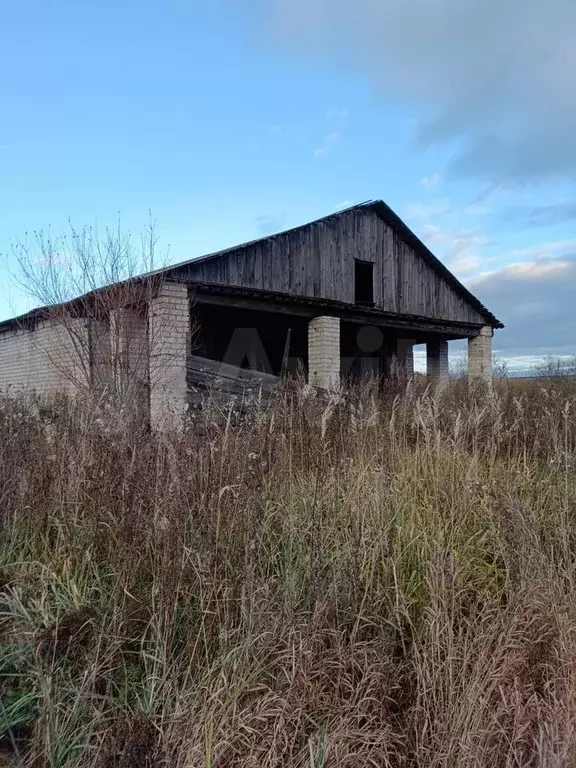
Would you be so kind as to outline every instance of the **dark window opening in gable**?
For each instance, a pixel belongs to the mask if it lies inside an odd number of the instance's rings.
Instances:
[[[357,259],[355,259],[355,282],[354,286],[355,294],[355,303],[364,306],[374,306],[374,267],[373,263]]]

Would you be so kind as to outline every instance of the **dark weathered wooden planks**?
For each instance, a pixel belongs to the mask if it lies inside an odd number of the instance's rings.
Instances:
[[[354,303],[354,258],[374,262],[374,290],[375,306],[386,311],[444,320],[481,324],[485,322],[481,313],[469,303],[409,245],[405,242],[373,210],[353,210],[336,217],[230,251],[201,262],[186,265],[186,275],[194,280],[256,288],[289,294]]]
[[[210,389],[214,388],[220,391],[232,394],[243,394],[249,389],[254,390],[261,389],[265,391],[270,391],[279,384],[279,379],[273,375],[260,372],[255,370],[241,369],[219,361],[193,355],[189,355],[187,361],[187,376],[188,384],[197,388]]]

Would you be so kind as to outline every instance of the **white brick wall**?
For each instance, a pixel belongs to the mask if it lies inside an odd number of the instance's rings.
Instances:
[[[468,375],[469,381],[483,381],[489,384],[492,380],[492,336],[493,332],[491,326],[486,326],[480,330],[478,335],[468,339]]]
[[[126,403],[139,401],[142,403],[148,400],[149,363],[148,334],[147,328],[148,316],[145,307],[139,310],[123,307],[110,312],[109,329],[109,347],[110,351],[109,364],[114,385],[113,390],[122,401]]]
[[[188,350],[190,343],[190,313],[187,284],[167,282],[161,286],[158,296],[151,301],[149,309],[148,327],[150,358],[150,419],[153,429],[180,428],[187,406],[187,381],[186,370]]]
[[[449,378],[448,353],[448,342],[444,341],[427,343],[427,376],[429,381],[433,383],[439,384],[447,382]]]
[[[111,341],[110,324],[108,320],[95,320],[94,318],[91,322],[91,336],[92,374],[92,386],[97,393],[101,393],[105,391],[111,391],[112,383],[112,372],[110,363],[112,354],[111,349]]]
[[[340,378],[340,319],[328,316],[321,316],[310,321],[308,328],[308,357],[309,383],[315,386],[326,389],[334,389],[339,386]]]
[[[88,356],[88,328],[85,319],[70,319],[63,325],[47,319],[37,322],[34,328],[17,327],[0,333],[0,392],[11,392],[26,389],[45,394],[58,391],[70,392],[89,386],[90,372]]]
[[[151,301],[147,311],[117,310],[111,313],[110,321],[91,321],[90,333],[86,319],[68,320],[64,326],[52,320],[39,320],[33,328],[21,327],[0,332],[0,391],[34,390],[41,394],[53,392],[73,392],[93,386],[100,390],[105,389],[114,376],[118,376],[128,362],[128,381],[120,383],[134,389],[133,395],[135,399],[149,392],[150,422],[155,429],[181,426],[187,403],[187,383],[186,368],[190,336],[190,315],[187,285],[167,282],[162,285],[156,298]]]

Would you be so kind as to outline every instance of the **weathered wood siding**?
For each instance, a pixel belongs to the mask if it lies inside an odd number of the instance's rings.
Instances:
[[[354,258],[374,262],[374,298],[376,307],[391,312],[481,324],[485,322],[481,314],[471,306],[375,213],[368,210],[351,212],[237,249],[198,263],[193,262],[181,268],[189,278],[201,281],[258,288],[295,295],[330,299],[354,303]]]
[[[280,379],[273,375],[254,370],[244,369],[218,361],[190,354],[187,361],[187,377],[188,385],[195,388],[214,389],[232,394],[245,394],[249,389],[256,392],[260,390],[268,392],[279,385]]]

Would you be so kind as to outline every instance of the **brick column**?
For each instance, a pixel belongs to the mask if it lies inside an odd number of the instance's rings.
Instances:
[[[308,375],[309,383],[317,387],[325,389],[337,389],[340,382],[340,321],[338,317],[322,316],[311,320],[308,327]]]
[[[449,378],[448,355],[448,342],[443,341],[437,342],[430,342],[426,344],[427,358],[427,378],[430,383],[439,384],[443,384],[447,382]]]
[[[407,378],[412,378],[414,374],[414,356],[413,347],[416,342],[412,339],[407,339],[401,338],[397,340],[397,356],[398,362],[402,365]]]
[[[188,296],[188,288],[186,284],[166,281],[160,288],[157,296],[151,300],[148,313],[150,404],[150,421],[152,429],[181,429],[187,407],[187,362],[190,339],[190,312]]]
[[[493,331],[490,326],[486,326],[481,329],[477,335],[468,339],[468,377],[469,381],[482,381],[487,384],[491,384],[492,380],[492,339]]]

